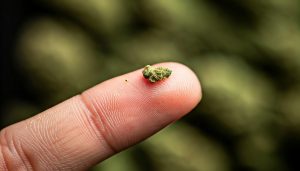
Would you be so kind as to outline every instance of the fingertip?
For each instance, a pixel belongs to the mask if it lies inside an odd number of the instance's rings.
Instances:
[[[199,102],[201,98],[201,87],[198,79],[194,72],[186,66],[182,64],[173,62],[155,64],[154,66],[159,66],[166,67],[172,70],[170,77],[158,82],[151,83],[143,77],[142,69],[137,70],[132,72],[112,79],[102,83],[82,94],[86,97],[89,104],[95,108],[102,117],[108,123],[111,138],[108,138],[112,145],[117,149],[122,149],[143,139],[144,139],[190,112]]]
[[[194,72],[187,66],[180,63],[174,62],[168,62],[164,63],[157,64],[154,66],[161,66],[166,67],[172,70],[172,73],[170,77],[162,82],[154,91],[154,94],[160,94],[160,101],[167,101],[168,110],[165,110],[169,113],[173,114],[175,120],[183,116],[192,110],[200,101],[202,97],[202,92],[200,82],[198,78]]]

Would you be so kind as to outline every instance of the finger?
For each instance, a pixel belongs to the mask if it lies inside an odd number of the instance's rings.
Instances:
[[[0,140],[1,145],[0,152],[0,167],[13,170],[23,169],[44,170],[84,170],[114,154],[115,153],[136,143],[148,137],[162,128],[178,119],[193,109],[201,99],[201,89],[198,79],[192,71],[183,65],[176,63],[164,63],[159,65],[164,66],[173,70],[172,75],[167,79],[153,84],[144,79],[140,70],[135,71],[112,79],[104,82],[50,109],[39,114],[34,117],[8,127],[1,131]]]

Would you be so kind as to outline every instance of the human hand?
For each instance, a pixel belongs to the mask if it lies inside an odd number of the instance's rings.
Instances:
[[[177,63],[164,63],[159,65],[173,69],[172,75],[168,79],[153,84],[144,79],[140,70],[135,71],[106,81],[33,117],[5,128],[0,133],[0,171],[11,170],[85,170],[113,155],[120,151],[133,145],[148,137],[189,112],[197,105],[201,98],[201,88],[198,80],[194,73],[185,66]]]

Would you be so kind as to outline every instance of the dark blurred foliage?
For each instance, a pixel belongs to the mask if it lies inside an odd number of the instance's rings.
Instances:
[[[203,100],[188,116],[137,146],[109,159],[93,169],[103,171],[139,170],[176,171],[227,171],[232,170],[255,171],[287,171],[300,170],[298,155],[300,151],[300,1],[296,0],[160,0],[109,0],[91,0],[87,1],[73,0],[3,0],[1,6],[1,128],[33,115],[104,80],[142,67],[147,64],[168,61],[181,62],[193,69],[202,82]]]

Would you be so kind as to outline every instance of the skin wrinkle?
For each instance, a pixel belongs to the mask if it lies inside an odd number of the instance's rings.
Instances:
[[[60,158],[59,154],[56,153],[55,151],[56,151],[52,144],[51,145],[46,141],[52,142],[49,140],[49,136],[48,136],[49,134],[52,135],[50,133],[46,134],[43,135],[42,133],[41,135],[42,131],[39,131],[39,132],[42,138],[39,139],[43,139],[45,140],[44,144],[45,144],[44,146],[40,146],[45,152],[46,150],[48,155],[49,154],[53,157],[49,158],[48,162],[59,163],[60,163]],[[48,131],[43,131],[46,132]]]
[[[75,96],[76,101],[79,101],[80,105],[76,105],[75,101],[74,99],[74,103],[73,107],[80,113],[76,118],[80,124],[80,125],[84,125],[86,129],[88,132],[89,136],[91,140],[91,141],[96,140],[102,145],[103,145],[103,138],[100,134],[99,136],[99,132],[95,126],[92,122],[91,117],[91,113],[87,108],[83,102],[80,96],[81,95],[76,95],[78,96]]]
[[[73,129],[70,129],[70,131],[65,131],[69,136],[66,136],[57,140],[53,143],[53,147],[50,149],[53,149],[55,154],[59,154],[59,151],[65,150],[64,151],[63,157],[61,154],[59,157],[65,159],[63,160],[57,160],[58,165],[62,166],[59,168],[63,168],[67,167],[69,158],[75,154],[71,154],[74,153],[76,154],[76,151],[71,151],[68,149],[62,148],[60,147],[64,147],[66,144],[70,144],[73,140],[74,136],[71,137],[70,135],[72,135],[74,134],[72,133],[77,131]]]
[[[28,163],[28,166],[29,170],[34,170],[35,166],[34,168],[34,162],[32,158],[24,152],[23,148],[24,149],[25,148],[21,145],[23,144],[20,144],[20,149],[22,149],[22,153],[25,159]]]
[[[30,138],[33,141],[40,139],[39,134],[38,128],[36,128],[38,122],[39,124],[42,118],[43,117],[39,116],[34,119],[29,121],[28,124],[25,125],[25,129],[29,131],[30,133],[27,135],[20,135],[21,140],[22,139],[24,138],[24,142],[23,140],[24,146],[27,146],[34,149],[27,152],[26,151],[26,149],[23,149],[24,153],[28,154],[26,155],[29,156],[31,157],[29,158],[35,158],[34,155],[39,156],[43,155],[40,153],[32,154],[32,152],[37,151],[38,151],[42,150],[44,153],[44,149],[39,145],[33,146],[32,147],[31,142],[26,141],[26,137],[25,138],[22,136],[26,136],[31,135],[30,136],[29,140]],[[37,157],[41,159],[39,162],[41,163],[45,163],[46,157],[49,161],[49,156],[53,154],[49,154],[42,158],[41,157]],[[45,143],[44,141],[43,144]]]
[[[8,171],[9,168],[7,167],[9,167],[8,162],[8,160],[5,154],[3,149],[5,149],[3,148],[7,146],[7,145],[4,134],[7,134],[4,132],[6,132],[4,128],[2,131],[1,129],[0,136],[0,154],[1,156],[0,157],[4,160],[1,160],[1,164],[0,168],[2,169],[3,167],[3,170]]]
[[[7,170],[16,170],[20,169],[24,170],[25,169],[29,171],[28,165],[26,163],[23,158],[23,156],[21,156],[16,145],[14,144],[16,144],[14,136],[8,133],[6,129],[1,130],[1,131],[0,140],[1,138],[1,148],[3,157]],[[9,165],[9,161],[15,165]],[[12,161],[14,162],[11,162]]]
[[[80,170],[87,167],[84,163],[89,161],[81,159],[75,157],[79,155],[83,155],[87,158],[92,161],[97,161],[99,160],[95,154],[90,154],[92,153],[85,154],[77,148],[78,149],[70,149],[66,147],[67,145],[72,143],[74,139],[78,138],[75,133],[79,134],[84,135],[85,139],[80,139],[76,140],[82,142],[80,141],[97,142],[97,147],[99,143],[103,146],[103,138],[98,135],[96,135],[97,131],[91,126],[90,115],[92,114],[88,110],[85,105],[82,101],[80,95],[76,95],[78,96],[73,97],[71,101],[69,106],[71,111],[77,113],[76,115],[72,115],[72,113],[69,114],[73,116],[74,116],[73,121],[75,125],[79,125],[80,126],[75,128],[71,127],[67,127],[70,129],[66,131],[63,132],[69,136],[66,136],[62,138],[61,139],[56,146],[57,151],[64,151],[64,152],[63,156],[59,156],[65,160],[61,161],[59,165],[61,165],[60,169],[64,170],[68,168],[72,168],[72,166],[79,170]],[[80,163],[76,164],[77,165],[72,164],[72,160],[76,160],[81,161]],[[104,147],[107,148],[107,146]]]
[[[99,109],[98,105],[95,109],[95,105],[93,101],[88,99],[90,99],[90,97],[84,93],[80,94],[82,95],[79,95],[82,102],[86,108],[91,114],[92,124],[94,124],[97,129],[96,129],[99,133],[98,135],[102,136],[104,141],[108,147],[109,147],[112,152],[113,153],[117,153],[118,151],[112,144],[110,139],[108,138],[106,133],[112,133],[112,132],[110,128],[106,122],[107,122],[105,118],[104,119],[104,114],[98,110],[96,109]]]
[[[33,170],[31,165],[30,164],[29,160],[25,157],[26,155],[25,156],[21,146],[20,147],[20,143],[17,143],[15,138],[12,137],[11,141],[12,145],[13,150],[14,149],[16,153],[15,153],[19,159],[22,163],[22,165],[27,169],[25,170],[29,171]]]
[[[6,171],[8,171],[9,167],[8,163],[9,165],[8,160],[4,152],[2,152],[3,151],[1,148],[1,152],[2,157],[3,161],[0,163],[2,163],[0,168],[2,169],[2,168]],[[2,148],[4,147],[0,147]]]
[[[72,144],[75,138],[82,137],[77,135],[84,135],[85,139],[81,138],[77,140],[77,142],[88,141],[86,142],[91,142],[95,141],[95,139],[91,133],[91,128],[87,126],[87,120],[85,116],[84,118],[85,112],[86,114],[85,109],[80,110],[78,109],[84,107],[80,100],[78,96],[75,96],[70,102],[69,106],[71,111],[73,111],[78,114],[77,115],[73,115],[74,119],[73,121],[75,126],[68,126],[68,130],[65,130],[64,133],[69,136],[64,136],[60,138],[61,140],[56,146],[57,150],[60,151],[64,151],[64,161],[60,161],[60,162],[63,167],[61,167],[62,169],[63,170],[67,168],[71,167],[72,159],[75,160],[79,160],[79,159],[75,157],[79,155],[84,155],[88,158],[90,158],[89,155],[82,153],[78,148],[74,149],[72,148],[68,148],[67,144]],[[82,163],[78,163],[76,168],[79,167],[77,168],[83,167]],[[68,113],[65,115],[72,115],[72,113]]]
[[[83,101],[82,99],[82,95],[78,95],[74,97],[74,103],[73,108],[74,108],[78,111],[79,115],[76,115],[77,120],[82,124],[79,125],[84,125],[85,130],[87,130],[89,135],[88,136],[92,139],[89,141],[94,141],[96,140],[100,145],[98,146],[104,146],[105,149],[110,149],[110,148],[106,142],[106,141],[95,125],[94,120],[93,122],[92,117],[94,117],[91,111],[89,111],[86,105]],[[107,157],[100,159],[99,158],[97,155],[98,154],[93,154],[89,153],[89,155],[93,161],[98,161],[107,158]],[[85,161],[87,162],[80,160],[83,161],[79,164],[78,164],[77,168],[81,167],[83,168],[87,168],[88,165],[86,163],[89,161]],[[109,151],[107,155],[114,153],[112,150],[107,150]]]
[[[63,138],[59,138],[56,132],[60,132],[59,127],[55,126],[55,123],[52,118],[46,118],[42,119],[47,123],[48,126],[44,128],[45,129],[49,131],[43,131],[46,133],[42,134],[42,131],[40,131],[41,133],[39,134],[43,135],[43,136],[46,141],[43,143],[48,144],[50,143],[47,142],[52,142],[53,146],[54,147],[55,147],[56,142],[60,142],[58,141],[63,140]],[[49,149],[51,151],[53,151],[54,160],[58,162],[60,162],[59,157],[57,154],[59,154],[59,153],[56,148],[55,148],[51,148],[51,150]],[[43,127],[39,126],[40,130],[43,130],[43,128]],[[58,124],[56,123],[57,125],[61,125],[58,123]],[[48,146],[51,147],[53,147],[52,146]]]
[[[4,157],[2,150],[2,148],[0,145],[0,169],[3,171],[8,171],[7,166],[6,162],[7,164],[7,162]]]
[[[103,90],[101,94],[101,97],[97,97],[93,96],[93,94],[90,95],[88,92],[84,92],[86,99],[90,101],[87,103],[85,103],[91,107],[87,109],[92,109],[94,112],[91,113],[96,115],[90,115],[92,116],[91,119],[94,119],[92,123],[95,123],[96,128],[101,129],[102,132],[100,132],[104,137],[105,135],[106,140],[109,140],[108,136],[109,137],[113,137],[112,126],[110,122],[109,121],[108,116],[111,115],[112,112],[110,110],[111,107],[106,107],[102,104],[106,104],[110,101],[107,94],[105,94],[105,90]],[[102,121],[100,122],[94,122],[96,121]]]
[[[63,149],[59,148],[65,146],[57,143],[63,142],[67,139],[69,141],[64,143],[67,145],[73,140],[70,138],[70,131],[75,133],[71,133],[72,135],[76,134],[76,130],[71,127],[64,127],[64,126],[69,109],[70,111],[70,106],[68,106],[67,110],[63,111],[63,115],[59,115],[56,119],[53,114],[62,113],[58,108],[58,110],[54,109],[52,113],[48,115],[48,111],[43,112],[43,114],[36,117],[30,122],[26,122],[26,127],[30,133],[26,135],[23,136],[24,140],[23,142],[26,142],[26,147],[30,147],[26,151],[29,157],[35,158],[39,163],[39,170],[45,170],[49,167],[49,163],[53,163],[52,169],[57,170],[61,167],[64,167],[64,163],[67,159],[65,157],[63,161],[61,151],[64,150],[63,156],[68,153],[68,149]],[[26,141],[26,136],[30,136],[32,140],[39,142],[39,144],[35,144],[35,146],[32,146],[32,142],[28,142]],[[41,153],[34,153],[37,151],[43,152]],[[42,156],[45,152],[47,155]],[[60,116],[66,116],[61,118]],[[42,124],[46,122],[48,124]],[[43,129],[45,131],[39,131]],[[69,136],[63,136],[67,134]],[[49,117],[44,117],[47,115]],[[48,133],[41,133],[46,132]]]
[[[39,156],[38,159],[43,159],[45,164],[41,165],[47,167],[46,163],[52,162],[53,163],[59,162],[59,155],[58,157],[55,153],[55,149],[54,148],[50,148],[48,147],[52,147],[52,143],[49,138],[50,130],[54,128],[52,126],[51,129],[47,129],[47,127],[43,128],[43,125],[39,124],[41,123],[45,120],[48,124],[50,119],[48,118],[49,119],[45,118],[42,114],[42,116],[40,116],[36,119],[40,122],[34,121],[36,122],[31,122],[27,129],[29,129],[31,133],[30,135],[32,135],[34,140],[36,140],[40,141],[40,144],[37,146],[31,146],[31,148],[34,148],[36,149],[32,152],[32,151],[25,151],[25,148],[24,150],[25,154],[27,152],[27,156],[29,156],[29,158],[35,158],[32,156],[37,155]],[[48,155],[46,156],[41,155],[43,154],[35,154],[34,151],[42,151]],[[58,167],[57,166],[53,166],[57,168],[54,169],[58,169]],[[48,131],[43,131],[43,130],[47,130]],[[30,142],[26,143],[29,144]],[[50,126],[48,125],[47,125],[48,127]],[[51,142],[51,144],[48,143]]]
[[[71,167],[71,162],[72,164],[71,158],[75,156],[78,154],[78,150],[76,149],[71,149],[65,148],[67,144],[73,143],[72,142],[76,135],[74,133],[78,132],[77,131],[77,129],[75,129],[72,127],[68,128],[70,129],[64,131],[67,136],[65,136],[56,140],[56,142],[52,144],[55,146],[53,149],[57,149],[57,155],[59,151],[64,151],[63,157],[61,154],[60,157],[61,158],[65,159],[64,160],[60,160],[59,163],[61,166],[60,168],[63,170]],[[82,117],[79,117],[83,115],[75,115],[77,120],[76,119],[75,123],[79,123],[79,125],[86,125],[83,121],[87,120]],[[75,109],[80,112],[78,113],[84,113],[77,109],[76,105],[70,105],[70,107]],[[88,129],[84,129],[88,131],[92,130],[88,127],[84,127]],[[90,134],[89,139],[90,142],[92,139]],[[80,163],[79,162],[78,167],[81,166],[82,163]],[[78,101],[76,100],[71,100],[74,101]],[[78,103],[77,105],[79,106]],[[73,104],[72,102],[71,104]],[[83,124],[80,124],[81,123]]]

